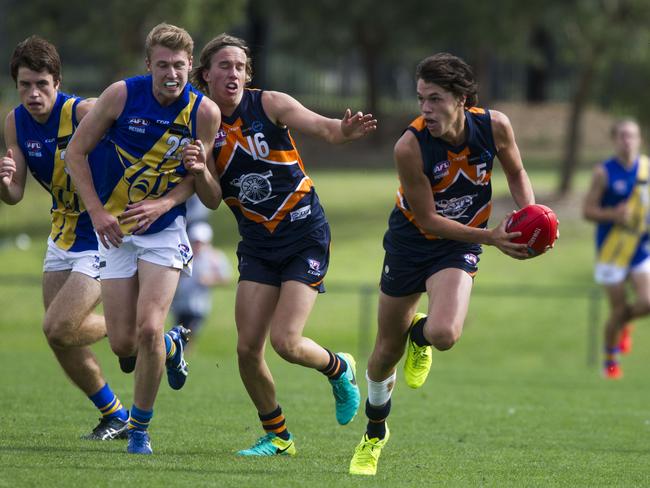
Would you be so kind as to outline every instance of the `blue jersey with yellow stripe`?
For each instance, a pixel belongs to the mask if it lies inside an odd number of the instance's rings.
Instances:
[[[611,158],[602,163],[602,167],[606,175],[606,186],[600,201],[601,207],[614,207],[623,202],[628,200],[632,193],[637,182],[637,174],[639,163],[639,158],[637,158],[631,167],[627,168],[620,163],[617,158]],[[613,227],[613,222],[599,222],[596,227],[596,245],[599,250],[605,238]]]
[[[416,118],[407,129],[415,135],[420,146],[423,163],[423,171],[429,180],[437,213],[442,216],[468,226],[482,228],[487,226],[491,210],[491,175],[496,149],[493,137],[489,111],[479,108],[472,108],[465,111],[465,122],[466,140],[462,145],[455,146],[439,138],[433,137],[427,128],[423,117]],[[426,253],[451,245],[461,244],[480,251],[480,246],[476,244],[460,243],[426,233],[418,224],[401,187],[397,191],[396,204],[389,218],[389,228],[384,237],[384,247],[387,252],[399,255],[411,255],[413,251]]]
[[[114,147],[112,154],[110,172],[117,172],[122,176],[114,186],[106,187],[100,197],[107,211],[116,216],[120,215],[130,203],[135,203],[147,199],[154,199],[162,197],[178,184],[187,173],[182,163],[182,147],[196,138],[196,116],[199,105],[203,96],[188,83],[179,98],[167,107],[162,105],[154,98],[151,75],[134,77],[126,79],[127,97],[123,111],[109,130],[108,136]],[[185,215],[185,203],[175,207],[157,219],[145,233],[156,233],[166,228],[178,215]],[[123,232],[128,233],[130,224],[122,227]]]
[[[288,128],[278,126],[269,119],[262,107],[262,90],[245,89],[240,103],[231,116],[222,116],[222,125],[217,135],[214,152],[222,189],[224,202],[228,205],[237,220],[243,245],[252,248],[277,248],[289,245],[299,240],[306,234],[327,222],[311,179],[305,172],[304,166]]]
[[[51,219],[52,224],[50,237],[59,248],[73,252],[96,250],[98,245],[91,220],[74,186],[65,166],[64,159],[66,147],[78,123],[76,117],[76,108],[81,99],[64,93],[59,92],[47,121],[39,124],[22,104],[14,109],[17,141],[30,172],[34,177],[52,196]],[[95,186],[100,188],[105,175],[105,157],[109,148],[103,139],[88,157]]]

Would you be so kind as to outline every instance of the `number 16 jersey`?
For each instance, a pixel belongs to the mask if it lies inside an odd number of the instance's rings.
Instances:
[[[288,128],[278,126],[269,119],[262,106],[262,90],[245,89],[240,103],[231,116],[222,115],[222,125],[217,135],[214,149],[217,168],[220,178],[224,201],[229,207],[237,220],[243,246],[250,251],[288,246],[299,241],[303,236],[326,223],[326,219],[311,179],[305,172],[303,164]]]

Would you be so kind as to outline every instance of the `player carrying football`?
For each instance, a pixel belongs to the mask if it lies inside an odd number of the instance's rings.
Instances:
[[[523,259],[528,257],[526,245],[511,242],[519,233],[506,233],[506,218],[494,229],[486,228],[491,208],[491,176],[494,156],[498,157],[507,179],[511,195],[519,208],[534,203],[534,194],[515,141],[513,130],[508,118],[500,112],[477,108],[477,86],[470,67],[461,59],[445,52],[423,59],[416,69],[417,94],[421,115],[413,121],[395,145],[394,155],[401,184],[384,239],[385,258],[382,269],[378,316],[378,335],[367,369],[368,399],[366,403],[367,429],[350,462],[350,474],[372,475],[376,473],[379,456],[390,436],[386,421],[391,408],[391,395],[396,379],[396,365],[407,348],[404,372],[407,384],[413,388],[420,388],[426,380],[432,361],[432,346],[441,351],[450,349],[460,337],[467,311],[482,244],[493,245],[512,258]],[[429,296],[428,315],[415,313],[423,291]]]
[[[629,326],[625,325],[632,319],[650,314],[650,254],[648,250],[648,212],[649,208],[648,183],[650,161],[648,157],[640,154],[641,138],[638,124],[632,120],[626,119],[616,122],[611,132],[616,152],[615,156],[595,167],[591,184],[584,203],[584,216],[597,224],[596,233],[597,260],[595,268],[595,281],[604,286],[610,305],[610,313],[606,323],[604,341],[605,355],[603,372],[606,378],[617,379],[623,377],[618,358],[618,352],[628,352],[630,345]],[[625,286],[630,282],[636,295],[636,300],[633,304],[628,301]]]

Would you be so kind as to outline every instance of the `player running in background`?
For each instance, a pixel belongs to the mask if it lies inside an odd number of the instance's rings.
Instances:
[[[215,104],[198,93],[187,83],[192,61],[193,40],[185,30],[168,24],[159,24],[148,34],[145,46],[148,75],[135,77],[114,83],[104,91],[93,108],[80,125],[68,148],[66,162],[100,240],[102,292],[108,335],[113,351],[122,359],[136,354],[134,401],[128,425],[128,453],[152,454],[148,429],[166,358],[169,384],[176,389],[183,387],[187,371],[182,352],[186,339],[186,331],[179,326],[171,330],[171,338],[163,334],[163,327],[181,270],[191,271],[191,250],[185,228],[184,203],[192,191],[177,193],[178,197],[162,213],[155,200],[171,195],[188,176],[181,160],[182,146],[195,138],[213,142],[220,122],[219,111]],[[85,157],[97,146],[106,132],[115,152],[107,172],[119,175],[116,182],[98,193]],[[205,167],[192,167],[195,180],[210,179],[205,185],[217,185]]]
[[[52,196],[51,220],[52,224],[43,269],[42,287],[45,310],[43,329],[49,345],[63,370],[76,386],[86,394],[102,414],[100,422],[84,439],[106,440],[126,437],[128,412],[106,382],[98,362],[89,346],[107,336],[104,317],[93,312],[100,299],[98,243],[88,214],[85,210],[64,167],[64,156],[67,144],[78,123],[92,107],[94,99],[81,99],[59,91],[61,80],[61,61],[55,46],[46,40],[36,36],[31,36],[17,45],[10,61],[11,75],[16,84],[21,104],[6,116],[4,134],[7,152],[0,162],[0,200],[13,206],[23,199],[27,170]],[[89,161],[97,176],[101,176],[106,145],[102,143],[89,156]]]
[[[648,182],[650,161],[647,156],[640,154],[641,139],[639,125],[634,120],[627,119],[616,122],[611,131],[616,155],[595,167],[591,184],[584,202],[584,218],[596,223],[596,241],[597,255],[594,275],[596,282],[604,286],[610,306],[610,313],[605,326],[604,337],[604,374],[606,378],[615,379],[622,377],[622,372],[618,359],[618,353],[629,351],[630,341],[628,321],[650,313],[650,254],[648,239],[648,213],[649,205]],[[628,281],[633,286],[636,297],[634,304],[628,301],[626,290]]]
[[[517,259],[527,259],[526,245],[509,242],[521,233],[506,233],[506,218],[494,229],[486,228],[491,208],[491,177],[494,156],[498,157],[507,179],[511,195],[519,208],[534,203],[533,190],[523,165],[509,119],[500,112],[477,108],[477,86],[470,67],[461,59],[445,52],[423,59],[416,69],[417,94],[421,115],[413,121],[395,145],[394,155],[401,185],[384,239],[385,257],[382,269],[376,344],[370,357],[367,371],[368,399],[366,403],[367,429],[352,458],[349,469],[351,474],[372,475],[376,473],[379,456],[390,436],[386,420],[391,409],[391,394],[396,381],[395,367],[408,347],[404,370],[406,382],[411,388],[420,388],[427,377],[432,362],[432,346],[441,351],[450,349],[460,337],[468,308],[474,276],[477,272],[481,245],[493,245],[506,254]],[[428,294],[428,315],[415,312],[423,292]]]
[[[287,94],[244,88],[252,77],[249,50],[243,40],[222,33],[208,43],[201,52],[199,65],[193,70],[192,81],[217,103],[222,113],[222,125],[215,143],[215,158],[224,198],[237,220],[241,239],[237,250],[240,275],[236,299],[237,350],[240,374],[266,433],[250,448],[238,452],[245,456],[292,455],[296,452],[293,437],[287,429],[284,415],[276,397],[275,384],[264,357],[266,338],[269,334],[272,347],[284,360],[320,371],[329,379],[334,392],[337,422],[345,426],[356,414],[359,403],[359,391],[356,383],[354,358],[347,353],[334,353],[303,336],[304,327],[318,294],[324,291],[323,281],[329,265],[330,229],[311,180],[307,175],[289,130],[295,129],[336,144],[360,138],[376,128],[376,121],[369,115],[347,111],[342,120],[326,118],[307,109]],[[186,160],[203,159],[204,154],[200,147],[191,144],[185,150]],[[202,189],[197,184],[197,194],[202,195]]]

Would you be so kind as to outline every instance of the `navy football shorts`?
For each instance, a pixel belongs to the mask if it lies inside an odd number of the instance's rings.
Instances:
[[[417,254],[406,256],[386,253],[382,269],[380,285],[381,291],[387,295],[395,297],[399,297],[426,292],[426,282],[429,277],[446,268],[457,268],[465,271],[473,277],[477,273],[480,250],[459,247],[455,249],[447,249],[443,252],[433,252],[429,255]]]
[[[280,287],[283,281],[296,281],[307,284],[321,293],[325,292],[323,281],[328,269],[330,253],[330,242],[331,238],[329,225],[326,223],[300,238],[298,242],[285,246],[274,248],[252,248],[240,245],[237,253],[238,259],[239,281],[250,281]]]

